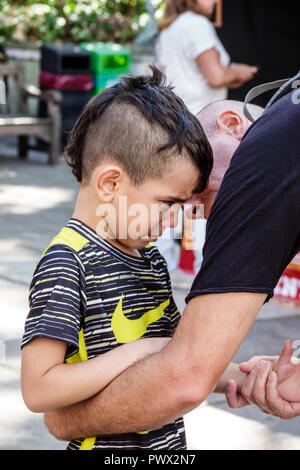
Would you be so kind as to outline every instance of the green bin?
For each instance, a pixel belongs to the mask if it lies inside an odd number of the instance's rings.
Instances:
[[[94,86],[93,95],[98,93],[108,86],[110,86],[118,81],[120,75],[127,74],[130,72],[131,62],[131,54],[129,49],[121,45],[109,42],[104,43],[100,42],[94,43],[81,43],[79,47],[91,53],[91,68],[94,79]]]

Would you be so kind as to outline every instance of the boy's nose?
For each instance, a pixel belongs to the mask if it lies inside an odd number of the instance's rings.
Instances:
[[[162,220],[162,228],[164,231],[164,229],[169,227],[172,228],[176,227],[178,224],[178,220],[179,208],[178,211],[169,213],[169,216]]]

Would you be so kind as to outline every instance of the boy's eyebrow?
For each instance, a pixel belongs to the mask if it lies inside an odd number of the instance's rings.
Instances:
[[[177,198],[179,197],[169,196],[165,196],[160,199],[169,201],[185,203],[187,201],[191,198],[191,196],[187,198],[183,199]]]

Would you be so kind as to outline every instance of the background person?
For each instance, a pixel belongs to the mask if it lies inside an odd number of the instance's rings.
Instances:
[[[216,4],[216,0],[167,0],[164,14],[159,26],[160,33],[156,44],[155,55],[155,65],[163,71],[174,88],[175,93],[181,97],[192,113],[196,114],[206,105],[214,101],[227,98],[227,88],[240,86],[252,78],[257,71],[257,67],[243,64],[230,63],[230,58],[217,35],[213,25],[209,19],[212,15]]]
[[[195,114],[208,104],[214,101],[226,99],[228,88],[238,87],[252,78],[257,71],[256,67],[243,64],[230,64],[230,58],[217,35],[214,27],[210,20],[216,4],[216,0],[167,0],[164,14],[159,26],[160,33],[156,44],[155,57],[155,63],[158,68],[163,71],[174,88],[175,93],[181,97],[191,112]],[[190,276],[180,269],[175,272],[180,256],[179,245],[173,240],[178,232],[182,231],[183,226],[179,224],[176,229],[176,233],[172,229],[168,232],[167,237],[158,240],[158,246],[161,252],[166,259],[169,270],[172,274],[173,285],[177,287],[183,286],[188,288],[194,277],[192,273],[194,267],[194,273],[199,271],[202,260],[202,247],[205,236],[202,237],[202,244],[194,249],[194,266],[191,266]],[[199,234],[205,234],[205,224],[201,221],[195,221],[193,225]]]

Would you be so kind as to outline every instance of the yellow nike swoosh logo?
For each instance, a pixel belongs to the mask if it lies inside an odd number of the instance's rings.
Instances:
[[[154,309],[150,310],[143,314],[140,318],[136,319],[129,319],[124,315],[122,305],[123,293],[114,312],[111,322],[111,326],[114,333],[116,339],[118,343],[127,343],[138,339],[142,337],[145,333],[149,325],[163,317],[165,308],[170,304],[170,299],[167,300]]]

